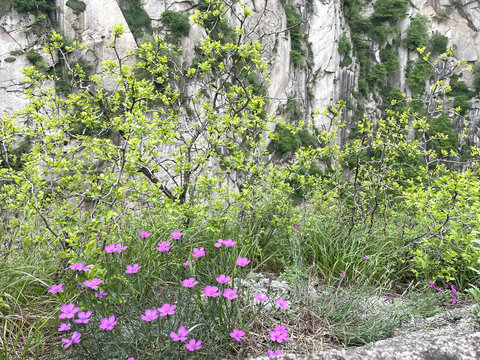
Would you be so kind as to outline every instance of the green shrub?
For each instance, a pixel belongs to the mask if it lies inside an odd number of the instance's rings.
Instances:
[[[386,21],[395,22],[405,17],[408,7],[408,2],[405,0],[378,0],[374,5],[375,11],[371,18],[373,23],[378,23]]]
[[[12,56],[18,56],[23,54],[25,52],[22,50],[16,50],[14,51],[10,51],[9,55],[10,54]]]
[[[12,63],[12,62],[16,61],[16,58],[14,57],[8,57],[3,60],[8,63]]]
[[[26,54],[27,59],[33,64],[36,65],[38,62],[42,61],[42,57],[38,52],[33,49],[30,49]]]
[[[410,50],[415,50],[419,47],[426,46],[428,39],[428,28],[426,24],[428,20],[427,16],[417,14],[415,18],[412,19],[410,24],[406,31],[406,37],[403,42],[404,46],[405,46]]]
[[[436,54],[440,54],[445,52],[447,48],[448,42],[448,38],[437,31],[431,37],[429,41],[431,46],[432,52],[432,53]]]
[[[78,0],[68,0],[66,3],[66,5],[70,7],[74,12],[79,13],[80,13],[86,10],[86,6],[85,2]]]
[[[175,39],[178,39],[182,37],[185,37],[189,35],[190,27],[189,17],[187,13],[173,12],[175,11],[167,10],[162,13],[162,20],[165,25],[170,28],[172,34]]]
[[[298,136],[293,133],[288,129],[281,125],[277,125],[275,132],[278,139],[273,140],[270,144],[268,149],[270,153],[276,152],[279,156],[283,156],[291,153],[297,150],[301,145],[301,141]]]
[[[55,9],[55,0],[13,0],[13,5],[16,10],[20,12],[25,12],[37,10],[41,12],[47,12]]]
[[[477,63],[475,67],[474,74],[474,79],[473,83],[477,92],[480,91],[480,63]]]
[[[338,52],[343,55],[345,55],[349,54],[352,48],[352,46],[348,38],[345,34],[344,35],[343,33],[338,42]]]
[[[431,141],[431,146],[437,153],[440,157],[442,155],[442,151],[447,151],[449,154],[452,150],[456,152],[459,146],[459,142],[458,135],[453,131],[452,126],[452,122],[448,114],[443,114],[438,117],[431,119],[429,122],[429,129],[426,134],[431,138],[437,138]]]
[[[460,108],[459,114],[464,115],[465,115],[467,108],[468,110],[470,106],[468,97],[464,95],[460,95],[455,97],[453,106],[456,108]]]
[[[291,60],[295,63],[299,64],[303,61],[304,51],[302,48],[301,18],[301,14],[297,10],[294,5],[288,4],[284,6],[287,22],[287,27],[291,28],[289,29],[291,41],[291,50],[290,54]]]
[[[431,66],[426,62],[422,59],[418,59],[414,66],[410,60],[407,64],[407,73],[406,75],[407,79],[407,83],[410,88],[414,93],[418,93],[424,90],[426,81],[430,76],[432,71]]]
[[[133,35],[136,39],[142,37],[145,32],[151,32],[151,24],[149,16],[141,6],[140,0],[128,0],[129,6],[129,10],[122,9],[122,12],[129,27]]]
[[[346,55],[342,61],[341,61],[339,65],[341,66],[339,67],[346,67],[350,65],[351,63],[352,65],[352,58],[348,55]]]
[[[466,97],[467,99],[471,99],[475,94],[475,92],[468,89],[468,87],[466,83],[462,81],[457,81],[464,75],[462,74],[455,74],[451,76],[450,81],[451,90],[448,94],[453,97],[462,96]]]
[[[376,64],[368,75],[367,78],[370,85],[373,86],[377,83],[381,82],[386,80],[388,76],[388,72],[385,65],[383,64]]]
[[[393,51],[390,47],[387,47],[381,50],[380,51],[380,58],[388,73],[394,73],[398,72],[399,62],[399,58],[397,53]]]

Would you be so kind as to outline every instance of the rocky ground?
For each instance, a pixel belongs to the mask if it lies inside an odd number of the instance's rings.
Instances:
[[[328,350],[306,356],[286,355],[277,359],[305,360],[309,359],[328,360],[385,359],[406,359],[410,360],[419,359],[435,360],[480,359],[480,332],[476,331],[471,321],[469,313],[472,309],[471,305],[456,308],[426,319],[406,324],[402,330],[394,337],[372,343],[366,346],[339,350]],[[264,357],[255,360],[268,359]]]

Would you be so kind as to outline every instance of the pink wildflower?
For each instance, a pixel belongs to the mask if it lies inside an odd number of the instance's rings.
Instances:
[[[187,287],[192,288],[197,284],[200,282],[196,281],[195,280],[192,276],[191,278],[183,280],[182,285],[183,287]]]
[[[458,292],[456,290],[453,285],[450,285],[451,287],[452,292],[457,296],[459,296]]]
[[[59,283],[61,284],[56,285],[52,285],[50,289],[49,288],[48,292],[54,294],[59,292],[63,290],[63,284]]]
[[[67,323],[61,323],[58,329],[59,332],[65,331],[69,331],[71,328],[71,324]]]
[[[222,246],[224,240],[222,239],[218,239],[216,243],[213,245],[218,248]]]
[[[116,251],[116,244],[111,243],[113,244],[107,245],[104,249],[104,251],[107,253],[112,253]]]
[[[237,259],[235,263],[237,265],[243,267],[250,263],[250,260],[246,257],[237,257]]]
[[[77,314],[78,317],[79,318],[74,320],[75,323],[81,323],[86,324],[90,321],[90,317],[92,313],[92,311],[83,312],[83,311]]]
[[[278,349],[274,351],[273,351],[269,349],[268,350],[268,354],[269,358],[273,358],[274,357],[280,356],[282,355],[282,351],[279,349]]]
[[[113,315],[108,318],[102,318],[101,320],[101,324],[99,325],[99,329],[112,331],[117,322],[114,315]]]
[[[280,298],[276,300],[275,303],[277,305],[281,308],[279,309],[287,309],[289,308],[289,304],[288,301],[285,300],[281,298]]]
[[[127,248],[128,250],[128,246],[122,246],[119,242],[116,246],[115,252],[116,251],[118,253],[120,253],[126,250]]]
[[[293,224],[293,227],[295,228],[299,228],[303,225],[299,224]]]
[[[205,250],[203,247],[199,249],[195,248],[194,248],[192,256],[196,258],[199,258],[205,256]]]
[[[245,332],[241,330],[236,329],[232,329],[234,330],[230,333],[230,337],[231,337],[237,341],[240,342],[245,339],[244,338]]]
[[[196,341],[195,339],[190,339],[188,343],[185,346],[186,349],[192,352],[198,349],[202,348],[202,344],[201,346],[202,341],[200,340]]]
[[[231,239],[227,239],[223,241],[223,244],[227,247],[233,247],[236,243],[236,241],[234,241]]]
[[[104,248],[105,252],[108,253],[120,253],[127,249],[129,247],[127,246],[122,246],[119,242],[118,244],[114,244],[112,243]]]
[[[178,330],[178,333],[173,332],[173,330],[170,334],[170,338],[171,337],[173,341],[186,341],[187,339],[187,335],[189,334],[189,330],[186,330],[184,326],[180,326]]]
[[[141,315],[141,319],[145,321],[149,322],[158,318],[157,310],[155,309],[146,309],[145,311],[145,315]]]
[[[206,286],[203,293],[206,297],[217,297],[221,295],[223,293],[220,291],[218,291],[218,287],[216,286]]]
[[[138,272],[138,271],[143,267],[138,264],[135,263],[132,267],[132,265],[127,265],[125,273],[128,274],[133,274]]]
[[[195,261],[196,260],[191,259],[193,260],[188,260],[182,264],[185,266],[186,266],[186,267],[188,271],[189,266],[193,264]]]
[[[74,332],[71,339],[62,338],[61,341],[65,343],[64,347],[65,349],[69,347],[73,344],[75,343],[79,343],[81,340],[81,334],[77,332]]]
[[[455,297],[455,295],[454,297],[451,293],[450,295],[452,298],[452,302],[454,305],[457,304],[457,299]]]
[[[224,275],[226,274],[221,274],[220,276],[216,277],[216,281],[221,284],[226,283],[228,283],[231,279],[231,277],[229,276]]]
[[[387,296],[384,296],[384,298],[388,301],[389,305],[391,303],[391,299]]]
[[[171,242],[162,241],[161,243],[158,243],[158,247],[155,248],[160,252],[168,252],[170,249]]]
[[[159,315],[162,317],[169,315],[173,315],[175,314],[175,310],[177,306],[178,305],[171,305],[167,303],[163,305],[161,305],[163,306],[157,309],[159,311]]]
[[[100,285],[103,281],[97,278],[93,278],[91,281],[87,280],[83,282],[84,286],[91,289],[96,290],[98,289],[98,285]]]
[[[264,302],[268,300],[268,297],[265,295],[260,294],[262,293],[258,293],[253,297],[259,302]]]
[[[152,234],[146,231],[142,231],[140,232],[139,233],[140,237],[142,237],[146,238],[150,236]]]
[[[237,289],[230,289],[228,288],[224,290],[223,295],[223,296],[229,300],[234,300],[232,299],[238,298],[237,291]]]
[[[177,240],[181,239],[182,238],[184,234],[178,231],[173,231],[171,234],[171,238]]]
[[[76,306],[72,303],[69,304],[61,305],[60,310],[63,313],[61,313],[58,318],[61,319],[65,319],[63,318],[69,319],[74,317],[75,315],[80,309],[79,307],[74,307]]]
[[[109,292],[100,291],[99,293],[95,293],[95,297],[99,298],[100,299],[101,299],[109,294],[107,293]]]
[[[88,271],[91,267],[91,265],[84,266],[83,262],[78,262],[80,263],[75,263],[69,266],[70,269],[78,271]]]
[[[433,288],[439,292],[443,294],[441,295],[445,295],[443,290],[439,288],[436,287],[432,281],[428,281],[428,284]]]
[[[363,258],[364,260],[368,260],[370,258],[368,256],[364,256]]]
[[[290,340],[288,333],[288,330],[286,329],[286,325],[282,325],[280,326],[275,326],[274,330],[270,332],[270,337],[271,341],[275,341],[276,342],[281,343],[284,341]]]

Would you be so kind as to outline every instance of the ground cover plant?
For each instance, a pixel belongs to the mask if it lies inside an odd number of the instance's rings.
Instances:
[[[362,118],[347,144],[338,143],[344,102],[312,115],[326,119],[327,126],[315,129],[296,118],[293,123],[267,114],[264,87],[269,78],[260,43],[228,25],[224,14],[235,10],[243,25],[251,10],[220,1],[205,1],[191,20],[206,27],[207,37],[201,41],[195,62],[188,67],[178,61],[179,49],[160,37],[142,44],[131,58],[105,62],[103,75],[88,75],[80,64],[68,61],[83,48],[52,32],[45,52],[63,64],[50,70],[33,66],[25,69],[29,105],[16,115],[0,117],[0,228],[2,265],[0,275],[1,352],[5,359],[30,358],[66,359],[241,358],[257,355],[277,356],[282,352],[312,352],[325,342],[340,345],[360,345],[390,336],[409,318],[429,315],[443,308],[466,301],[465,288],[477,297],[480,250],[478,246],[478,149],[470,147],[468,160],[458,157],[459,146],[468,147],[461,137],[450,138],[447,107],[451,87],[447,79],[438,81],[426,98],[408,99],[399,93],[381,119]],[[273,272],[268,282],[284,280],[290,287],[282,293],[245,286],[255,274]],[[269,154],[269,144],[279,141],[279,128],[292,135],[291,140],[288,162]],[[114,50],[124,28],[116,26],[111,43]],[[119,85],[114,91],[103,85],[105,76]],[[436,66],[422,48],[422,65]],[[452,61],[451,50],[439,56],[439,61]],[[72,91],[64,93],[56,86],[61,80]],[[382,54],[394,62],[396,54]],[[217,27],[230,30],[225,37]],[[382,19],[400,16],[385,13]],[[308,141],[296,141],[299,133]]]

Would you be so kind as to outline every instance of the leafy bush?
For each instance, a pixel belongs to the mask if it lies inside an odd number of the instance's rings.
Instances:
[[[387,67],[383,64],[376,64],[373,68],[371,72],[370,71],[367,78],[369,83],[372,87],[376,84],[383,81],[387,80],[388,74]]]
[[[342,35],[338,41],[338,52],[343,55],[345,55],[349,54],[352,48],[352,46],[346,34],[342,34]]]
[[[459,112],[461,115],[465,115],[467,109],[468,110],[470,108],[469,99],[468,97],[464,95],[459,95],[461,96],[456,96],[454,100],[454,105],[453,103],[454,108],[460,108]]]
[[[437,30],[431,37],[429,41],[430,44],[432,49],[432,53],[435,54],[440,54],[445,52],[447,48],[448,42],[448,38],[439,32]]]
[[[18,56],[23,54],[25,52],[22,50],[13,50],[15,51],[10,51],[9,54],[13,56]]]
[[[288,129],[283,126],[277,126],[275,131],[276,135],[276,140],[273,140],[271,144],[275,144],[274,148],[270,151],[273,152],[273,149],[281,156],[295,152],[301,145],[301,140],[292,131]]]
[[[36,10],[42,12],[47,12],[55,9],[55,0],[13,0],[13,5],[16,10],[20,12],[25,12],[32,11]]]
[[[17,60],[16,59],[15,57],[8,56],[10,57],[7,57],[3,60],[8,63],[11,63]]]
[[[351,63],[352,65],[352,58],[348,55],[346,55],[342,61],[341,59],[340,65],[339,63],[340,67],[346,67],[350,65]]]
[[[179,39],[179,38],[188,36],[190,29],[190,24],[188,14],[184,13],[176,12],[170,10],[166,10],[162,15],[162,20],[165,25],[170,28],[171,32],[175,39]]]
[[[427,135],[432,139],[430,143],[433,149],[437,152],[438,156],[442,156],[443,152],[444,153],[450,154],[453,150],[456,154],[459,146],[459,142],[458,135],[453,131],[452,126],[452,122],[450,118],[447,114],[443,114],[438,117],[432,119],[428,122],[429,126],[429,130],[427,131]]]
[[[377,24],[386,21],[395,22],[405,17],[408,7],[408,2],[405,0],[377,0],[374,5],[375,11],[371,18],[373,22]]]
[[[404,46],[406,46],[409,50],[416,51],[417,47],[422,47],[427,45],[428,37],[428,28],[426,24],[428,20],[426,16],[417,14],[411,21],[409,26],[406,31],[406,37],[403,42]]]
[[[393,51],[390,47],[384,47],[386,48],[380,50],[380,58],[387,72],[391,74],[396,73],[398,72],[399,64],[399,58],[397,53]]]
[[[475,87],[478,93],[479,90],[480,92],[480,63],[477,63],[474,69],[474,82],[473,82]]]
[[[287,25],[290,29],[289,30],[291,41],[291,50],[290,54],[291,58],[294,63],[299,64],[303,61],[304,51],[302,48],[302,43],[301,20],[301,14],[297,10],[295,6],[291,4],[286,4],[284,7],[287,20]]]
[[[86,10],[86,3],[80,0],[68,0],[66,3],[66,5],[70,7],[75,12],[80,13]]]
[[[416,62],[414,66],[411,61],[407,65],[407,71],[406,75],[407,79],[407,83],[410,89],[415,93],[419,93],[424,90],[427,78],[429,78],[432,72],[430,65],[421,58]]]
[[[29,61],[33,64],[36,65],[38,62],[42,61],[42,57],[36,50],[32,49],[31,49],[27,52],[26,56]]]
[[[140,0],[128,0],[129,9],[122,9],[122,12],[129,27],[133,35],[136,39],[142,37],[145,32],[151,32],[151,22],[149,16],[141,6]]]

